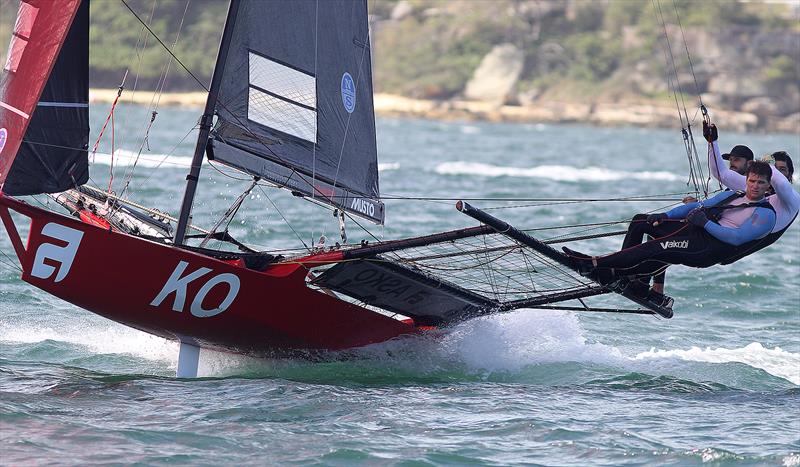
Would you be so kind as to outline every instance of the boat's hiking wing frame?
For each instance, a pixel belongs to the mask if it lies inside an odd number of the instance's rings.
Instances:
[[[456,206],[458,210],[506,235],[538,252],[542,255],[578,273],[567,256],[546,244],[502,221],[460,200]],[[633,293],[632,287],[628,287],[630,281],[622,280],[611,284],[602,286],[608,291],[616,293],[636,303],[665,318],[672,318],[673,310]]]
[[[464,203],[459,203],[458,209],[481,222],[481,226],[343,251],[342,260],[311,280],[314,285],[346,295],[367,304],[410,317],[419,325],[436,325],[449,324],[478,316],[521,308],[542,307],[573,310],[649,314],[672,317],[671,310],[629,292],[622,283],[603,285],[581,276],[563,253],[500,220]],[[582,298],[618,292],[644,309],[604,308],[589,307]],[[551,304],[577,299],[576,305],[556,307]]]

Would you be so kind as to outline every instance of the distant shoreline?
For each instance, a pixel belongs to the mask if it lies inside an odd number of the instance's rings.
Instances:
[[[389,94],[375,94],[374,101],[376,114],[384,116],[413,117],[447,121],[481,121],[527,123],[582,123],[601,126],[629,126],[679,128],[676,107],[659,103],[643,101],[635,103],[573,102],[544,101],[525,106],[497,105],[492,103],[461,100],[448,100],[444,101],[415,99]],[[729,131],[754,131],[796,133],[800,132],[800,118],[775,128],[757,128],[758,118],[753,113],[718,110],[712,110],[713,119]],[[203,108],[205,104],[206,92],[164,92],[158,98],[159,105]],[[142,105],[150,105],[154,98],[153,92],[141,90],[134,92],[124,91],[120,101]],[[112,103],[117,95],[117,89],[90,89],[90,103]]]

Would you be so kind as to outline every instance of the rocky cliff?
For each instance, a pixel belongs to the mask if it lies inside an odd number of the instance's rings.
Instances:
[[[375,101],[379,111],[402,114],[410,113],[438,118],[469,118],[522,121],[580,121],[601,124],[630,124],[658,126],[680,126],[679,112],[694,121],[701,99],[721,125],[729,129],[800,132],[800,4],[721,1],[696,2],[638,1],[455,0],[446,2],[420,0],[374,1],[373,29],[374,59],[376,89],[384,94]]]

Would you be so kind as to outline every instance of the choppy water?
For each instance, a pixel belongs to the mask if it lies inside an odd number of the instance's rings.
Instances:
[[[419,337],[378,345],[326,361],[258,360],[226,354],[202,353],[201,380],[174,380],[178,345],[104,320],[23,284],[5,256],[0,264],[0,463],[11,465],[39,463],[125,463],[389,465],[533,464],[676,465],[800,465],[800,229],[795,225],[779,243],[734,265],[703,270],[675,267],[668,274],[668,292],[676,298],[675,319],[526,310],[466,322],[437,337]],[[382,119],[378,125],[382,193],[388,196],[578,198],[613,198],[685,192],[687,167],[679,132],[631,128],[461,123]],[[162,108],[133,179],[130,197],[175,213],[182,197],[183,180],[193,146],[193,134],[176,146],[198,118],[195,110]],[[231,227],[235,237],[273,249],[302,246],[292,229],[307,243],[323,233],[334,239],[339,230],[328,212],[276,191],[256,191]],[[519,226],[529,228],[620,219],[672,203],[671,201],[548,204],[493,212]],[[387,201],[387,227],[372,230],[376,235],[394,238],[474,225],[447,201]],[[205,167],[194,222],[207,225],[235,199],[245,185]],[[117,115],[115,187],[130,167],[149,114],[137,106]],[[783,149],[800,156],[798,135],[737,135],[722,133],[722,147],[746,142],[758,153]],[[92,178],[100,186],[108,181],[110,143],[106,136],[95,159]],[[597,253],[613,251],[621,240],[617,237],[584,242],[579,247]],[[93,139],[102,125],[106,107],[93,108]],[[0,251],[13,256],[9,241],[2,235]],[[366,237],[351,225],[351,240]],[[476,206],[499,206],[479,199]]]

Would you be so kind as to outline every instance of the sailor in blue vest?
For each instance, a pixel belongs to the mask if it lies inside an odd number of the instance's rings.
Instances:
[[[565,248],[565,252],[582,273],[601,283],[609,284],[620,278],[648,279],[675,263],[701,268],[721,263],[726,264],[742,257],[741,248],[768,235],[775,225],[776,213],[764,196],[770,186],[771,166],[765,162],[755,161],[750,163],[746,176],[746,190],[742,192],[724,191],[703,202],[689,203],[675,208],[665,213],[652,214],[643,222],[632,222],[621,251],[605,256],[593,257]],[[640,244],[645,234],[650,235],[654,239]]]
[[[775,165],[771,166],[770,183],[773,190],[768,193],[767,199],[774,210],[776,215],[776,222],[770,234],[742,250],[743,256],[763,248],[773,243],[780,238],[796,218],[800,209],[800,194],[794,190],[791,184],[794,170],[791,157],[784,151],[778,151],[764,158]],[[708,125],[704,123],[704,135],[713,149],[709,153],[709,165],[711,175],[723,185],[732,190],[742,190],[747,186],[746,178],[732,170],[718,170],[725,155],[721,156],[717,142],[718,134],[717,128],[712,124]],[[739,258],[733,257],[734,261]]]

